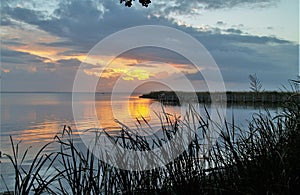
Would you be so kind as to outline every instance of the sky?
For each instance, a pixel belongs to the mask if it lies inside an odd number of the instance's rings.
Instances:
[[[122,85],[127,86],[134,84],[138,85],[153,80],[178,79],[179,72],[190,80],[196,90],[207,90],[204,78],[201,74],[201,68],[195,68],[193,64],[183,56],[175,52],[160,48],[138,48],[125,52],[113,60],[108,67],[104,66],[106,55],[100,55],[94,58],[88,54],[95,45],[106,37],[121,30],[131,27],[143,25],[161,25],[171,27],[185,32],[200,42],[209,51],[219,68],[227,90],[240,91],[249,90],[249,74],[256,74],[263,86],[263,90],[281,90],[283,85],[288,87],[288,80],[296,78],[299,73],[299,0],[191,0],[187,1],[175,0],[153,0],[148,8],[142,7],[136,0],[131,8],[126,7],[117,0],[54,0],[50,1],[38,0],[1,0],[1,91],[72,92],[75,75],[80,65],[84,64],[86,78],[100,78],[96,90],[105,92],[110,91],[118,81],[122,79]],[[146,85],[145,91],[159,88],[155,85]],[[162,35],[159,39],[166,40],[169,35]]]

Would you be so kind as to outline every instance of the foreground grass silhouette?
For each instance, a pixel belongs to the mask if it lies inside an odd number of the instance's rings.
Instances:
[[[84,150],[77,148],[75,142],[75,138],[70,127],[64,127],[62,134],[56,135],[54,141],[45,145],[36,155],[29,168],[22,167],[27,151],[20,157],[18,153],[19,144],[15,144],[11,138],[13,152],[11,155],[5,154],[10,160],[15,170],[15,188],[6,190],[12,190],[14,194],[39,194],[43,193],[56,194],[297,194],[300,183],[300,133],[299,129],[300,121],[300,106],[294,98],[299,98],[299,94],[293,93],[283,106],[282,112],[272,117],[268,112],[255,114],[249,123],[247,129],[241,129],[232,122],[225,121],[225,127],[220,127],[220,137],[212,143],[212,147],[204,154],[203,147],[207,140],[209,141],[208,128],[213,122],[209,116],[203,117],[198,114],[191,107],[187,120],[193,121],[189,128],[196,128],[198,133],[185,151],[174,160],[162,167],[146,171],[131,171],[118,169],[97,159],[88,149]],[[121,123],[120,136],[111,135],[103,129],[98,131],[109,136],[114,143],[119,144],[123,147],[142,151],[151,149],[160,146],[172,138],[182,126],[183,121],[165,112],[161,117],[161,129],[164,137],[155,137],[149,142],[145,137],[130,133],[130,129]],[[44,151],[51,144],[59,144],[60,151],[49,153]],[[168,156],[168,151],[164,152]]]

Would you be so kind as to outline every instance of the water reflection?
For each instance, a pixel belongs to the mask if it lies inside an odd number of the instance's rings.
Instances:
[[[9,135],[12,135],[16,143],[22,139],[21,147],[19,148],[21,155],[28,147],[32,146],[28,154],[28,158],[32,159],[40,148],[48,142],[53,141],[54,135],[62,132],[63,126],[68,125],[74,130],[78,128],[78,133],[90,128],[100,128],[92,123],[94,114],[88,105],[92,102],[85,101],[85,94],[82,94],[82,98],[75,102],[82,107],[82,111],[77,122],[77,126],[75,126],[72,109],[72,93],[1,93],[1,119],[0,142],[0,150],[4,153],[12,154]],[[134,127],[138,119],[142,124],[145,119],[152,127],[161,125],[156,113],[162,112],[160,103],[147,99],[139,99],[137,95],[129,97],[120,95],[112,104],[110,94],[96,94],[95,103],[97,118],[102,128],[106,128],[111,132],[121,127],[114,119],[118,120],[130,127]],[[226,116],[227,116],[227,121],[231,122],[231,117],[234,116],[235,124],[242,124],[249,125],[244,120],[250,120],[252,114],[260,110],[264,111],[262,107],[228,105]],[[181,107],[177,106],[168,106],[164,108],[166,112],[172,114],[180,115],[188,109],[188,105],[182,105]],[[7,168],[8,160],[1,158],[0,171],[6,177],[13,179],[13,175],[12,168]],[[204,106],[199,104],[194,107],[199,113],[205,113]],[[47,151],[57,151],[57,145],[51,145]],[[5,189],[0,183],[0,192]],[[207,109],[211,109],[209,105],[206,105]],[[276,106],[273,111],[278,109]]]
[[[155,112],[161,112],[161,106],[159,103],[149,99],[141,99],[136,96],[131,97],[119,95],[112,105],[110,94],[96,94],[95,102],[97,118],[102,126],[96,126],[92,122],[94,114],[88,105],[91,102],[86,102],[84,98],[85,94],[81,94],[83,98],[75,102],[83,108],[76,126],[73,118],[72,107],[72,93],[2,93],[1,108],[1,150],[6,151],[10,151],[9,135],[12,135],[15,140],[23,140],[23,144],[35,146],[53,140],[54,135],[62,131],[64,124],[68,125],[73,129],[77,129],[81,131],[91,128],[106,128],[110,130],[119,129],[120,125],[114,121],[116,119],[130,127],[134,127],[138,120],[142,123],[146,119],[149,124],[154,126],[161,124]],[[242,123],[247,119],[251,119],[251,114],[258,111],[261,108],[245,107],[235,107],[231,105],[227,111],[228,121],[230,121],[230,117],[234,114],[236,121]],[[180,115],[182,110],[186,110],[188,106],[177,107],[175,106],[167,106],[165,112]],[[203,110],[203,105],[198,105],[198,111]]]
[[[1,150],[9,150],[9,135],[12,135],[15,140],[23,140],[22,142],[26,145],[35,145],[39,143],[44,143],[53,140],[54,134],[61,132],[64,125],[69,125],[73,129],[84,130],[90,128],[99,128],[99,126],[95,126],[91,121],[95,113],[93,113],[89,106],[89,102],[85,102],[84,94],[82,94],[83,98],[75,103],[80,105],[83,108],[76,126],[73,118],[72,107],[72,93],[2,93],[1,108]],[[116,119],[129,126],[134,126],[137,119],[141,121],[143,116],[145,120],[150,121],[154,119],[153,114],[154,116],[153,110],[151,111],[152,100],[146,99],[139,99],[138,96],[127,97],[119,96],[117,101],[114,102],[112,108],[111,98],[109,94],[96,94],[95,103],[97,117],[102,128],[113,129],[120,128],[119,124],[113,120]]]
[[[130,101],[129,104],[129,110],[128,108],[131,118],[134,119],[142,120],[144,119],[148,121],[151,121],[150,112],[150,106],[152,102],[153,101],[151,101],[147,99],[139,99],[136,96],[135,101]],[[138,99],[138,101],[136,100]]]

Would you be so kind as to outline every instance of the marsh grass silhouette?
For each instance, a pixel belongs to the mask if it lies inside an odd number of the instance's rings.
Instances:
[[[15,144],[11,138],[13,155],[5,154],[10,160],[15,170],[15,183],[14,194],[42,193],[57,194],[233,194],[295,194],[300,184],[299,176],[300,172],[300,133],[299,129],[300,119],[300,107],[294,97],[300,95],[296,93],[283,105],[282,112],[273,117],[267,112],[254,114],[246,129],[237,127],[234,123],[234,116],[231,122],[225,121],[225,126],[220,128],[220,136],[206,153],[203,153],[204,141],[208,139],[209,126],[212,122],[209,116],[201,117],[193,108],[189,108],[189,122],[194,121],[188,128],[197,128],[197,133],[185,151],[171,162],[161,167],[145,171],[133,171],[118,169],[96,158],[90,150],[77,148],[75,143],[76,139],[70,127],[65,126],[61,134],[56,135],[54,141],[47,144],[39,150],[32,162],[30,167],[26,169],[22,165],[27,153],[27,149],[19,161],[20,155],[18,151],[19,143]],[[164,112],[160,117],[163,137],[153,137],[150,143],[144,136],[132,134],[129,128],[120,122],[120,134],[116,136],[104,130],[98,130],[98,133],[104,133],[115,143],[123,147],[141,151],[148,150],[158,147],[171,140],[181,126],[182,122],[179,118]],[[46,154],[45,150],[51,144],[59,144],[59,151]],[[162,151],[166,156],[170,151]],[[139,127],[141,121],[137,121]],[[124,163],[128,162],[123,158]],[[143,119],[148,126],[147,121]]]

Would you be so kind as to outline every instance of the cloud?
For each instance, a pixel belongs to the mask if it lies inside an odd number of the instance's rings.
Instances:
[[[290,78],[294,77],[295,73],[298,69],[297,65],[299,57],[297,53],[297,45],[287,44],[281,45],[256,45],[248,46],[248,48],[253,50],[250,52],[243,52],[243,50],[231,50],[225,51],[219,50],[215,50],[211,52],[213,56],[220,68],[223,77],[225,82],[243,83],[247,84],[247,79],[248,75],[252,73],[256,73],[260,76],[263,83],[270,86],[273,85],[273,89],[277,89],[283,84]]]
[[[195,14],[199,14],[203,10],[211,10],[228,8],[239,7],[248,7],[257,8],[268,7],[274,5],[279,1],[277,0],[191,0],[187,1],[177,0],[169,0],[167,1],[163,0],[165,1],[153,2],[153,6],[155,10],[159,10],[161,14],[171,14],[169,13],[178,14],[191,15]]]
[[[69,66],[75,67],[79,67],[79,66],[81,63],[82,62],[77,59],[72,58],[70,59],[64,59],[56,61],[56,63],[60,64],[62,66],[66,66],[71,67]]]
[[[188,67],[191,63],[191,62],[181,55],[173,51],[168,50],[163,48],[153,47],[141,47],[143,48],[139,48],[133,49],[122,54],[118,57],[130,59],[136,59],[137,61],[144,62],[150,61],[154,62],[158,62],[176,64],[184,64]]]
[[[13,23],[5,14],[3,17],[3,14],[0,18],[1,27],[2,26],[9,26],[13,25]]]
[[[140,63],[135,64],[131,63],[132,64],[126,64],[125,66],[131,67],[135,67],[138,66],[136,67],[147,68],[153,68],[158,67],[152,64]]]
[[[97,1],[88,0],[86,1],[75,0],[61,2],[58,8],[54,10],[54,14],[50,19],[43,15],[43,13],[25,8],[10,8],[2,10],[3,14],[20,21],[35,25],[39,28],[54,35],[65,39],[57,42],[47,43],[39,43],[49,46],[59,47],[66,46],[72,47],[77,50],[86,52],[98,42],[105,37],[113,33],[126,28],[134,26],[152,24],[165,25],[178,28],[184,31],[189,31],[198,36],[206,36],[211,34],[211,32],[203,32],[189,28],[176,25],[173,20],[169,20],[162,17],[151,17],[151,10],[129,9],[114,2],[110,1],[104,1],[103,5],[107,11],[100,10],[97,6]],[[253,0],[239,1],[235,0],[223,1],[219,0],[213,1],[183,1],[175,0],[176,4],[185,4],[179,9],[183,9],[188,5],[192,5],[193,3],[206,4],[211,7],[215,7],[244,4],[264,4],[267,2],[274,2],[274,0],[260,0],[262,1]],[[238,33],[239,29],[228,29],[228,32]],[[244,37],[248,42],[253,38],[258,41],[257,37]],[[217,27],[213,32],[220,31]],[[227,39],[233,37],[223,37]],[[274,39],[270,41],[279,41]]]
[[[56,42],[48,44],[50,46],[55,46],[59,47],[64,46],[71,46],[77,49],[83,50],[86,52],[100,40],[112,33],[113,33],[122,29],[137,25],[147,24],[155,24],[148,19],[147,15],[141,14],[140,11],[132,9],[129,13],[128,9],[113,2],[109,1],[105,1],[104,4],[109,11],[105,12],[102,10],[97,8],[97,1],[87,0],[88,1],[75,0],[73,1],[62,1],[54,12],[51,18],[44,17],[42,13],[35,10],[31,10],[27,8],[13,7],[6,7],[1,10],[5,17],[24,22],[35,26],[53,35],[67,39],[60,42]]]
[[[242,30],[231,28],[224,30],[229,33],[237,34],[241,34],[244,32],[240,31]]]
[[[9,40],[4,40],[3,39],[2,44],[10,46],[24,46],[27,44],[25,44],[19,41],[21,40],[17,39],[11,39]]]
[[[59,91],[72,91],[73,82],[74,78],[76,72],[61,69],[60,72],[43,71],[35,72],[25,72],[21,70],[10,71],[9,73],[2,74],[2,79],[1,83],[2,87],[1,91],[48,91],[52,92]]]
[[[4,13],[10,16],[10,18],[17,20],[25,21],[30,24],[35,24],[37,25],[41,22],[39,21],[43,21],[43,16],[44,16],[42,12],[38,11],[34,11],[29,9],[18,7],[12,8],[10,7],[6,7]]]
[[[226,23],[222,21],[218,21],[217,20],[216,25],[221,26],[225,26],[226,24]]]
[[[291,42],[274,37],[245,34],[238,28],[242,26],[226,29],[220,29],[225,26],[225,22],[219,20],[217,24],[220,28],[213,28],[206,30],[185,26],[180,26],[173,20],[162,16],[154,16],[154,9],[125,8],[114,1],[73,0],[75,1],[62,1],[53,10],[53,14],[49,16],[49,13],[28,7],[18,7],[7,4],[1,6],[2,19],[6,25],[14,29],[17,25],[21,28],[28,23],[32,31],[44,31],[58,38],[51,42],[36,39],[36,44],[42,47],[68,48],[58,54],[62,58],[53,60],[26,52],[21,52],[6,48],[2,48],[2,57],[1,62],[5,69],[9,77],[5,76],[5,87],[13,89],[32,89],[28,86],[43,86],[48,87],[47,82],[51,83],[52,91],[57,83],[57,90],[61,90],[65,86],[67,91],[72,84],[77,68],[82,62],[74,57],[79,54],[86,54],[99,41],[110,34],[129,27],[148,24],[166,25],[184,31],[198,40],[207,48],[218,64],[223,75],[225,82],[247,85],[248,73],[261,72],[262,81],[271,86],[277,86],[294,75],[298,67],[298,46]],[[278,1],[268,0],[245,0],[234,0],[224,1],[220,0],[208,1],[201,0],[185,1],[174,0],[169,2],[160,1],[161,8],[185,13],[193,9],[192,5],[200,6],[199,10],[204,9],[219,9],[240,6],[269,6]],[[156,61],[164,63],[187,65],[180,69],[186,69],[190,67],[190,62],[179,54],[161,48],[140,48],[125,53],[118,57],[130,59],[136,59],[138,65],[150,68],[153,65],[144,63],[144,61]],[[22,40],[16,38],[7,38],[3,37],[2,41],[5,45],[17,47],[25,46]],[[200,73],[186,73],[191,80],[201,80]],[[30,67],[37,72],[28,74],[18,68],[22,66]],[[13,78],[27,79],[31,81],[18,82],[18,87],[14,86]],[[91,74],[95,66],[90,64],[84,64]],[[60,86],[58,82],[70,82]],[[162,35],[159,39],[164,39],[168,35]],[[44,78],[49,80],[44,82],[39,80]],[[124,65],[133,66],[132,62]],[[153,2],[153,7],[158,6]],[[172,2],[175,6],[171,8]],[[118,76],[119,72],[113,75]],[[68,59],[63,58],[68,55]]]
[[[194,0],[200,3],[204,4],[206,9],[216,9],[227,8],[231,8],[239,6],[243,6],[258,7],[266,7],[271,6],[278,2],[278,0],[225,0],[227,1],[221,0],[208,1],[206,0]]]
[[[7,48],[1,47],[1,59],[2,65],[11,64],[19,65],[30,64],[35,63],[33,64],[39,63],[43,63],[48,58],[41,57],[37,55],[33,55],[29,53],[12,50]]]

